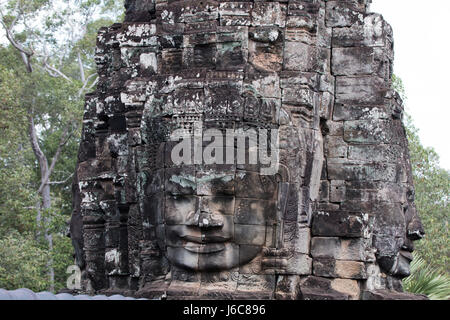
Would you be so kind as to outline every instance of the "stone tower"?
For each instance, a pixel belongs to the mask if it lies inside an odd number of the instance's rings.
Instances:
[[[83,290],[87,292],[114,293],[148,298],[277,299],[375,299],[412,297],[402,292],[401,279],[408,275],[414,241],[423,237],[424,231],[414,205],[414,192],[406,136],[402,121],[403,108],[401,99],[391,86],[393,51],[392,29],[380,15],[369,12],[369,0],[192,1],[174,0],[127,0],[125,22],[99,30],[96,58],[99,80],[97,90],[86,97],[83,133],[78,158],[71,232],[78,263],[84,271]],[[181,141],[172,137],[180,129],[193,147],[193,155],[183,149],[182,156],[193,162],[174,162],[174,151]],[[265,162],[250,162],[252,151],[260,157],[269,145],[276,160],[275,172],[264,173]],[[228,132],[234,133],[223,151],[208,144]],[[196,151],[209,149],[215,161],[209,163],[204,152],[198,159]],[[252,133],[259,133],[252,150]],[[239,150],[239,141],[243,136],[244,148]]]

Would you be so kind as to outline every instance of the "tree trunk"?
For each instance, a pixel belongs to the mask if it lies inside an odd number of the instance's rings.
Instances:
[[[47,211],[51,209],[51,200],[50,187],[48,178],[50,175],[49,167],[47,158],[40,148],[32,113],[30,110],[29,117],[29,136],[33,151],[39,163],[41,178],[41,186],[38,191],[40,191],[41,199],[36,204],[37,215],[36,219],[37,225],[37,238],[40,238],[41,234],[41,230],[43,230],[44,238],[47,242],[49,251],[51,256],[53,249],[53,238],[51,234],[49,234],[49,219],[42,216],[42,210]],[[53,261],[52,257],[50,256],[47,264],[50,281],[50,285],[49,289],[52,293],[54,290],[54,282],[55,278],[54,274]]]
[[[60,143],[50,165],[46,156],[42,151],[39,145],[38,138],[34,121],[34,114],[35,99],[33,98],[32,104],[28,114],[29,126],[29,137],[34,154],[39,163],[40,173],[40,185],[37,193],[40,198],[36,203],[36,208],[37,212],[36,219],[37,225],[36,238],[40,239],[43,233],[44,238],[48,245],[50,254],[52,254],[53,248],[53,238],[49,228],[51,224],[51,218],[48,214],[51,208],[50,177],[63,147],[67,141],[69,130],[67,126],[61,137]],[[16,23],[22,16],[21,1],[16,1],[14,11],[18,14],[7,26],[3,20],[3,16],[0,20],[0,25],[4,28],[7,38],[10,43],[20,54],[23,62],[26,68],[27,73],[33,73],[32,59],[34,52],[32,48],[27,48],[18,42],[15,38],[13,29]],[[68,82],[74,81],[67,76],[60,70],[47,63],[47,55],[41,61],[44,68],[51,76],[64,78]],[[49,272],[50,284],[50,291],[54,291],[54,283],[55,277],[52,257],[50,256],[47,264]],[[78,52],[78,62],[80,71],[81,79],[86,87],[88,82],[82,61],[80,52]],[[81,89],[80,95],[84,92]]]
[[[49,259],[47,263],[48,271],[49,272],[50,284],[49,291],[54,293],[55,289],[55,273],[53,265],[53,257],[51,256],[53,252],[53,237],[51,233],[48,233],[48,229],[46,227],[45,233],[45,237],[48,243],[50,255]]]

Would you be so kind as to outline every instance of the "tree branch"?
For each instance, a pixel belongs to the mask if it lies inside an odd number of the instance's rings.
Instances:
[[[80,75],[82,83],[84,84],[86,81],[85,71],[84,68],[79,50],[78,49],[77,55],[79,68],[80,70]]]
[[[93,88],[99,81],[99,77],[96,77],[95,81],[94,81],[88,89],[89,92],[92,88],[93,90]]]
[[[64,184],[68,182],[74,175],[74,173],[72,173],[72,174],[68,176],[65,180],[62,181],[48,182],[48,184],[53,185]]]
[[[6,33],[6,36],[12,46],[18,50],[25,65],[27,70],[30,74],[33,70],[31,62],[31,58],[35,52],[26,50],[22,45],[16,42],[12,33],[12,29],[14,25],[15,21],[17,21],[17,17],[16,17],[13,22],[10,28],[8,28],[1,18],[0,23],[3,27]]]
[[[63,147],[67,142],[72,134],[68,134],[68,127],[66,127],[62,135],[61,136],[60,142],[53,158],[51,164],[46,173],[42,178],[41,176],[41,184],[38,190],[38,194],[42,192],[43,188],[47,185],[50,177],[53,171],[57,161],[58,160]]]
[[[89,75],[85,81],[82,88],[79,90],[78,95],[80,98],[85,90],[88,84],[91,79],[92,78],[98,75],[96,73],[92,73],[94,74]],[[98,82],[98,78],[96,78],[93,83],[87,90],[93,89],[91,88]]]
[[[62,77],[66,80],[70,82],[72,82],[72,79],[71,79],[59,70],[52,66],[47,63],[47,58],[44,58],[43,64],[44,68],[49,74],[50,76],[54,77],[58,77],[58,75]]]
[[[33,151],[35,155],[39,162],[41,172],[41,176],[45,175],[48,170],[48,163],[47,159],[45,155],[42,151],[39,145],[38,139],[35,127],[33,116],[31,111],[29,111],[28,119],[29,123],[29,136],[32,148]]]

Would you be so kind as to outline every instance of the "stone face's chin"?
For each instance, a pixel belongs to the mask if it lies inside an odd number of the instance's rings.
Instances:
[[[187,244],[184,246],[185,250],[186,250],[193,253],[202,254],[211,254],[218,253],[224,250],[225,250],[225,244],[221,243],[215,244],[214,243],[210,244],[201,244],[193,243],[191,244]]]
[[[220,271],[229,270],[236,267],[242,266],[253,260],[262,250],[262,245],[240,245],[235,243],[225,242],[197,243],[199,242],[187,242],[177,247],[171,246],[167,246],[167,259],[177,267],[199,272],[208,271]]]
[[[410,264],[413,258],[411,252],[403,250],[400,250],[395,256],[387,257],[381,257],[378,261],[383,270],[388,273],[399,278],[404,278],[410,276]]]
[[[186,269],[199,272],[218,271],[230,270],[240,265],[240,261],[245,261],[247,262],[254,258],[261,249],[260,247],[257,252],[253,251],[241,260],[240,255],[239,246],[232,243],[214,243],[206,244],[188,243],[181,247],[167,247],[167,259],[176,266],[180,268]]]
[[[397,265],[396,269],[394,273],[395,276],[402,278],[408,277],[410,274],[410,264],[413,258],[411,253],[407,251],[401,250],[398,255],[397,259]]]

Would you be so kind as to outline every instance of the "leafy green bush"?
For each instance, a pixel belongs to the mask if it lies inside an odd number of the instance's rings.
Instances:
[[[432,300],[450,300],[450,277],[446,274],[431,266],[415,252],[414,254],[414,259],[411,264],[411,275],[403,281],[404,290],[412,293],[423,294],[427,295]]]
[[[24,236],[16,232],[12,233],[0,240],[0,288],[11,290],[22,288],[28,288],[37,292],[47,290],[49,285],[49,279],[46,273],[47,267],[48,255],[46,251],[38,247],[36,242],[33,238],[26,235]]]

